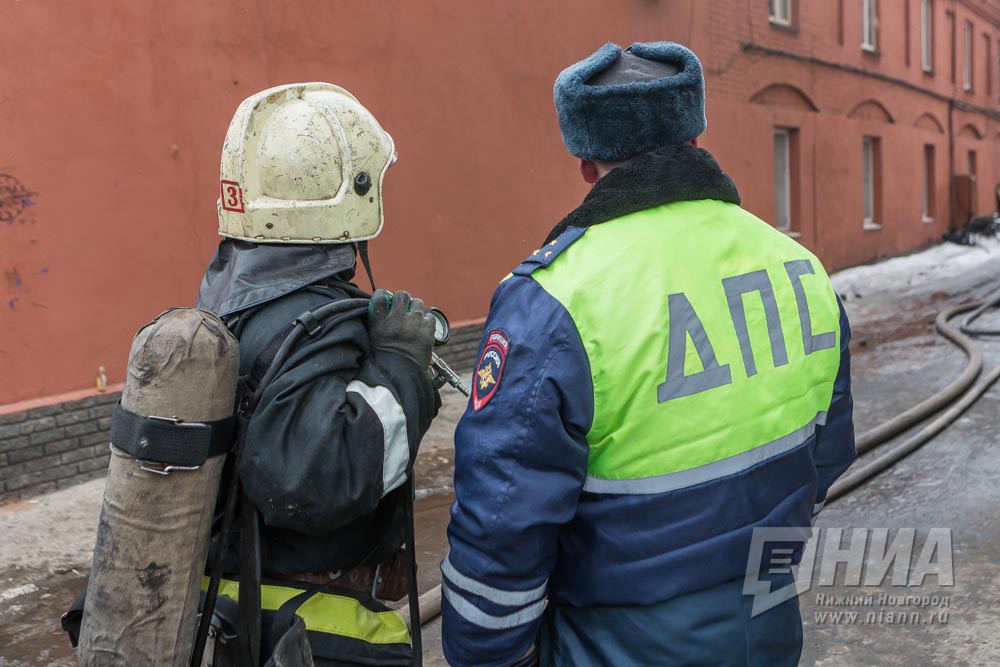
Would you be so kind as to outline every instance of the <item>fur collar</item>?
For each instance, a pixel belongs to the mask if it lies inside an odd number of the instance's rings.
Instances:
[[[741,201],[736,187],[731,179],[720,167],[708,151],[686,144],[665,146],[640,156],[613,170],[597,182],[579,207],[566,216],[549,234],[546,244],[553,240],[569,227],[584,228],[657,206],[682,201],[713,199],[739,205]]]

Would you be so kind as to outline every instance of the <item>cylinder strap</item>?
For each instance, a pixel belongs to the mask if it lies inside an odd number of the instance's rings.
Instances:
[[[127,411],[119,402],[115,408],[112,419],[111,439],[114,446],[140,460],[187,468],[201,467],[209,458],[223,454],[232,448],[235,432],[235,419],[231,417],[209,422],[186,422],[175,417],[143,416]]]

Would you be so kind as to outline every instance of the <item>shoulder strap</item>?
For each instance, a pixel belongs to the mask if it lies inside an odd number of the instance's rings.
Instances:
[[[512,273],[519,276],[530,276],[536,269],[548,266],[563,252],[586,232],[586,228],[576,227],[569,227],[557,237],[546,245],[530,254]]]
[[[241,520],[239,552],[239,596],[237,606],[237,653],[240,657],[241,664],[252,665],[260,665],[261,629],[261,561],[259,519],[258,511],[243,491],[240,503]]]

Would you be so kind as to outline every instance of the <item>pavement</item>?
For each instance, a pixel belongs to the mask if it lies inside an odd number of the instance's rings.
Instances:
[[[994,433],[1000,421],[1000,383],[945,432],[891,469],[827,508],[818,518],[817,529],[844,528],[843,549],[847,549],[852,528],[914,528],[917,536],[912,565],[932,528],[950,529],[954,584],[943,586],[933,574],[920,586],[892,586],[892,575],[876,586],[849,586],[842,565],[832,585],[820,585],[819,576],[800,598],[804,627],[803,665],[1000,665],[1000,525],[995,518],[1000,508],[1000,465]],[[859,433],[906,409],[950,382],[964,368],[964,355],[933,332],[933,316],[950,305],[981,298],[1000,287],[1000,244],[990,243],[979,249],[945,245],[912,256],[840,272],[833,279],[851,318],[856,424]],[[81,587],[89,566],[104,480],[97,480],[32,500],[0,506],[0,667],[76,664],[57,619]],[[438,584],[437,564],[446,552],[445,531],[450,503],[454,426],[464,409],[465,399],[449,388],[444,391],[442,411],[423,443],[418,461],[417,547],[422,591]],[[424,627],[425,665],[446,665],[440,653],[440,619]],[[987,368],[1000,362],[1000,343],[983,342]],[[981,324],[1000,328],[1000,313]]]
[[[950,531],[953,586],[931,574],[921,585],[892,585],[892,574],[877,586],[846,585],[843,565],[830,586],[814,585],[799,597],[804,624],[803,665],[1000,665],[1000,524],[996,519],[1000,505],[1000,461],[997,432],[1000,423],[1000,382],[947,430],[890,469],[824,509],[815,524],[819,529],[843,528],[841,547],[846,550],[854,537],[853,528],[889,528],[891,538],[898,529],[915,529],[916,535],[909,573],[913,571],[932,528]],[[980,253],[945,244],[913,259],[903,258],[872,267],[852,268],[833,277],[852,321],[856,431],[860,434],[944,387],[966,367],[963,353],[934,333],[933,320],[938,312],[953,305],[983,298],[1000,288],[1000,249],[992,245]],[[985,370],[1000,364],[1000,339],[981,339]],[[884,453],[908,433],[861,458],[861,463]],[[976,326],[1000,327],[1000,314],[994,312]],[[866,583],[872,563],[868,562],[861,583]]]

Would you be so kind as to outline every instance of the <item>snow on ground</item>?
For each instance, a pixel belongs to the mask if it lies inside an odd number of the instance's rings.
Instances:
[[[954,284],[962,280],[972,271],[993,266],[1000,274],[1000,240],[985,239],[976,246],[965,246],[949,243],[943,243],[917,253],[889,259],[872,264],[843,269],[830,277],[837,292],[847,296],[848,300],[867,296],[873,293],[891,291],[895,297],[904,297],[920,291],[947,291]]]

